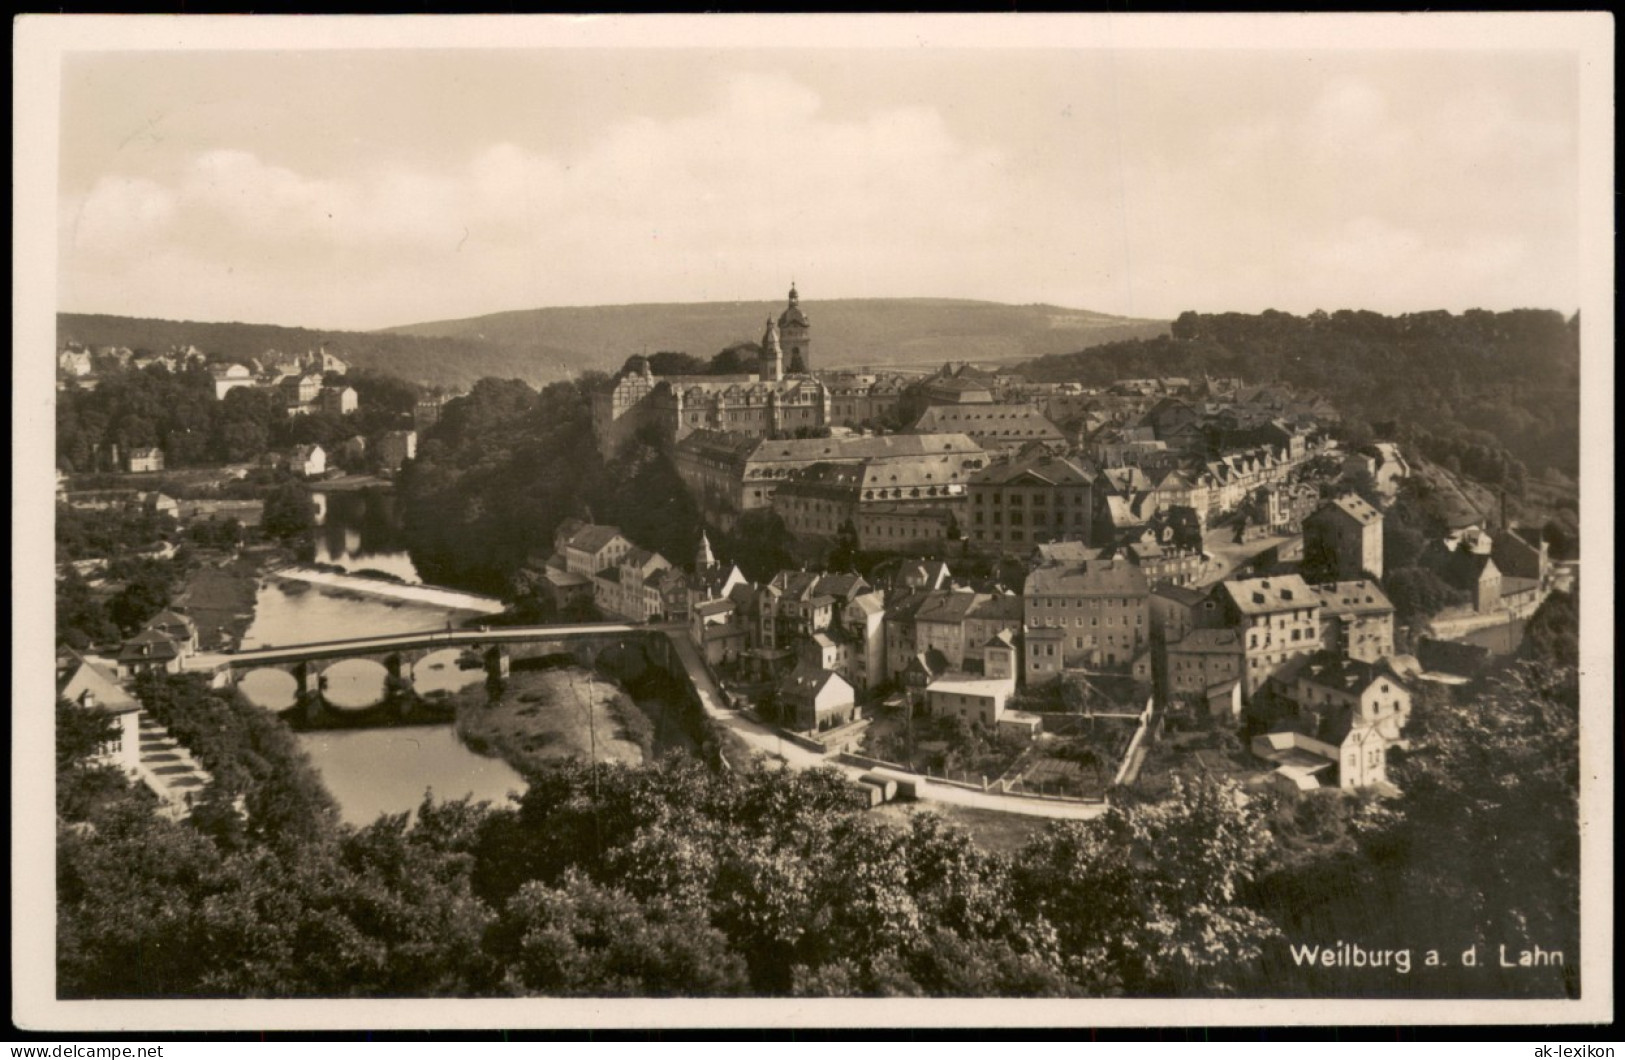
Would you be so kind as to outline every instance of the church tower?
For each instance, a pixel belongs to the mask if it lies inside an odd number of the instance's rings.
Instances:
[[[778,319],[778,330],[786,356],[786,368],[792,373],[811,373],[813,367],[810,354],[810,322],[800,308],[798,293],[793,281],[788,296],[788,306]]]
[[[784,358],[779,329],[769,316],[761,343],[761,351],[759,365],[759,377],[764,382],[778,382],[784,378],[785,370]]]
[[[702,528],[702,535],[696,557],[695,566],[696,572],[703,572],[716,566],[716,561],[706,533]]]

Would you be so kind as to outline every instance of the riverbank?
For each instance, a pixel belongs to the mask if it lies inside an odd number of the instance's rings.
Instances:
[[[509,677],[501,702],[491,703],[484,683],[454,694],[458,734],[466,746],[480,754],[500,758],[522,773],[555,760],[574,758],[627,764],[636,766],[652,759],[654,734],[651,719],[611,682],[575,665],[544,670],[516,670]],[[592,702],[590,718],[586,704]]]
[[[280,548],[245,552],[220,564],[202,564],[192,571],[175,603],[176,608],[187,614],[197,626],[200,646],[205,650],[233,650],[239,645],[245,632],[253,623],[260,581],[267,571],[290,560],[292,555]]]

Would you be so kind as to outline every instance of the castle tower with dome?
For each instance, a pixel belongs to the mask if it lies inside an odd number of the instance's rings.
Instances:
[[[810,349],[810,322],[799,306],[799,296],[793,280],[788,295],[788,305],[778,319],[778,336],[785,355],[786,370],[792,374],[812,374],[812,364]]]

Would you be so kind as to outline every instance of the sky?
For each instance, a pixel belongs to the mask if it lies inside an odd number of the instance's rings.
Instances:
[[[759,20],[761,47],[71,52],[62,60],[57,223],[60,310],[365,329],[539,306],[777,299],[794,278],[804,298],[951,297],[1060,305],[1136,317],[1171,318],[1180,312],[1556,308],[1570,313],[1579,305],[1579,62],[1572,51],[1499,49],[797,47],[780,22]]]

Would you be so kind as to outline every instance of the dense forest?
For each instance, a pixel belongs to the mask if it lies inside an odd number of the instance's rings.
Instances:
[[[539,382],[571,373],[575,362],[565,352],[545,347],[509,348],[475,337],[425,337],[379,332],[334,331],[262,324],[176,321],[103,315],[60,313],[58,317],[58,348],[72,341],[94,349],[109,346],[160,353],[171,348],[193,346],[218,359],[245,363],[250,357],[263,359],[272,349],[292,356],[325,346],[354,367],[389,374],[426,386],[459,389],[484,376],[515,376]]]
[[[158,447],[164,451],[166,470],[256,460],[268,450],[314,442],[329,447],[356,434],[370,438],[386,430],[411,426],[410,417],[420,388],[391,375],[364,370],[328,377],[326,383],[351,387],[358,393],[358,411],[342,416],[319,410],[294,417],[285,413],[285,398],[279,391],[243,387],[217,399],[211,374],[200,367],[174,372],[155,366],[140,370],[121,370],[105,373],[94,390],[72,386],[58,393],[56,407],[56,466],[68,472],[98,471],[97,457],[113,444],[126,453],[133,447]]]
[[[1411,442],[1422,455],[1493,485],[1523,476],[1511,468],[1514,461],[1533,472],[1553,468],[1572,478],[1579,474],[1579,319],[1544,310],[1433,312],[1392,316],[1344,310],[1300,317],[1272,311],[1256,314],[1180,314],[1168,337],[1109,344],[1027,362],[1019,370],[1035,381],[1076,381],[1103,386],[1121,378],[1155,376],[1234,376],[1256,382],[1281,381],[1328,396],[1350,421],[1346,427],[1351,437],[1370,437],[1373,425],[1397,420],[1401,439]]]
[[[184,823],[154,813],[150,796],[87,758],[102,736],[99,715],[58,703],[58,983],[63,998],[171,997],[620,996],[1575,996],[1578,986],[1577,690],[1574,672],[1544,654],[1463,693],[1425,696],[1416,708],[1417,750],[1393,767],[1405,799],[1239,794],[1229,785],[1197,779],[1153,803],[1126,798],[1097,821],[1054,823],[1012,855],[990,853],[930,812],[902,821],[869,814],[838,773],[759,768],[721,774],[683,756],[635,769],[564,762],[528,773],[528,790],[510,805],[436,803],[359,828],[343,825],[292,735],[273,718],[193,676],[149,676],[137,690],[148,710],[194,747],[215,781]],[[1412,970],[1299,967],[1290,947],[1343,941],[1413,950]],[[1536,945],[1564,953],[1562,967],[1501,969],[1492,955]],[[1542,646],[1572,640],[1571,615],[1546,616]],[[1481,966],[1461,968],[1459,954],[1476,944]],[[1425,966],[1427,948],[1445,955],[1440,967]]]

